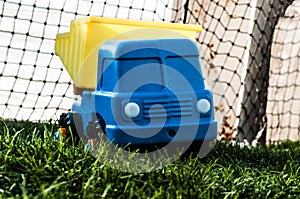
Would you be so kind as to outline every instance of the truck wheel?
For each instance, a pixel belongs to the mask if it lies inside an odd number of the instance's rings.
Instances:
[[[102,131],[104,135],[105,134],[106,136],[106,131],[105,128],[106,130],[106,125],[105,121],[102,116],[98,113],[96,113],[96,116],[99,123]]]
[[[80,114],[76,112],[67,112],[69,113],[64,113],[61,115],[59,120],[58,123],[59,128],[65,128],[66,130],[66,137],[69,141],[70,144],[74,144],[73,143],[76,145],[79,143],[80,139],[84,139],[83,129],[82,118]]]
[[[96,115],[95,119],[94,119],[90,121],[89,122],[86,128],[86,135],[88,140],[86,146],[85,144],[85,149],[87,149],[92,150],[97,148],[98,145],[99,147],[100,142],[103,137],[101,137],[106,135],[105,127],[106,129],[106,124],[104,120],[100,114],[96,113],[92,113],[93,117],[94,116]]]
[[[86,130],[86,134],[89,139],[99,139],[101,135],[105,135],[106,134],[105,127],[106,129],[106,124],[103,118],[100,114],[96,113],[96,117],[95,119],[90,121],[87,126]]]

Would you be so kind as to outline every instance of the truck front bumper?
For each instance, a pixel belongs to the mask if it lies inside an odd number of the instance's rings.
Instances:
[[[122,127],[110,125],[106,125],[106,131],[109,141],[115,144],[125,145],[128,144],[136,145],[159,144],[166,144],[172,142],[188,142],[197,141],[212,140],[216,138],[217,134],[217,123],[214,119],[210,121],[194,124],[185,124],[175,125],[153,126],[147,126],[145,127],[141,126],[133,128],[132,126],[122,126]]]

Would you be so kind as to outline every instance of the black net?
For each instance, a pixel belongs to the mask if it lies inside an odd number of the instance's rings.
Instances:
[[[275,141],[282,140],[287,138],[295,140],[299,139],[300,125],[300,56],[300,1],[294,1],[292,5],[286,10],[284,17],[280,18],[275,28],[272,44],[270,65],[269,78],[268,97],[267,110],[266,114],[268,119],[268,126],[267,141]]]
[[[300,121],[299,94],[299,42],[299,1],[294,1],[292,7],[297,7],[285,16],[286,9],[293,1],[289,0],[269,0],[265,1],[251,0],[214,1],[202,0],[129,0],[125,1],[117,0],[97,0],[93,1],[85,0],[28,0],[24,1],[12,0],[1,0],[0,5],[0,113],[2,118],[10,119],[40,121],[58,118],[61,113],[70,110],[73,102],[73,88],[71,80],[58,57],[54,55],[54,50],[56,34],[69,31],[70,23],[72,19],[90,15],[117,18],[123,18],[156,21],[166,21],[179,23],[202,24],[203,32],[198,35],[196,39],[201,55],[201,64],[207,87],[213,90],[215,101],[215,111],[220,130],[220,137],[231,140],[233,136],[249,142],[256,140],[263,144],[268,140],[276,141],[284,139],[300,139],[299,126]]]
[[[203,67],[205,67],[207,82],[214,92],[216,113],[219,121],[223,121],[220,132],[220,136],[224,139],[231,139],[236,136],[239,140],[245,140],[250,143],[254,141],[265,145],[268,134],[268,140],[299,139],[299,130],[292,130],[291,125],[286,126],[287,133],[281,132],[278,123],[282,124],[283,120],[279,120],[275,128],[282,137],[271,139],[271,135],[274,130],[270,124],[278,114],[280,118],[285,117],[287,122],[295,121],[299,121],[299,104],[297,114],[287,116],[282,109],[277,114],[266,114],[266,107],[268,103],[268,93],[270,73],[269,74],[270,62],[274,55],[270,54],[275,27],[280,17],[284,17],[286,8],[294,1],[213,1],[199,0],[190,2],[188,13],[188,22],[202,24],[204,28],[198,39]],[[286,89],[291,86],[296,86],[298,81],[294,78],[289,85],[285,85]],[[290,103],[300,103],[295,99],[290,99]],[[299,60],[299,50],[294,57]],[[280,41],[284,43],[286,38],[282,37]],[[300,66],[294,63],[294,69]],[[294,23],[297,23],[297,19],[293,17]],[[283,99],[274,101],[281,103]],[[291,34],[287,28],[285,32]],[[293,74],[297,74],[297,69]],[[287,111],[291,111],[291,106]],[[299,122],[296,127],[299,128]],[[285,67],[292,67],[288,65]]]

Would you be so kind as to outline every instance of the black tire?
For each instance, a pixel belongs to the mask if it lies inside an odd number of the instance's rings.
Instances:
[[[67,113],[63,113],[60,117],[59,121],[58,122],[59,128],[66,128],[66,137],[71,145],[73,144],[77,145],[81,138],[84,142],[85,140],[82,118],[80,114],[76,112],[69,112]]]
[[[96,113],[96,116],[101,128],[102,132],[106,135],[106,123],[102,116],[100,114]]]
[[[106,124],[103,118],[100,114],[96,113],[92,113],[92,115],[95,115],[95,118],[88,123],[86,130],[86,135],[88,139],[95,139],[99,141],[99,140],[102,135],[106,135],[106,130],[105,132]]]

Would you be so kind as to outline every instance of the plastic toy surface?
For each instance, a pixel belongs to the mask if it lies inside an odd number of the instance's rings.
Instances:
[[[195,39],[195,32],[199,32],[202,30],[201,26],[197,26],[178,24],[163,23],[139,21],[96,17],[83,17],[85,18],[76,19],[71,22],[70,32],[66,33],[58,34],[56,40],[55,53],[60,57],[76,86],[82,88],[90,88],[94,89],[96,86],[97,77],[98,59],[98,49],[105,41],[110,40],[148,39],[167,38],[184,38]]]
[[[75,133],[78,139],[88,140],[95,139],[101,134],[105,134],[109,141],[119,144],[145,145],[150,144],[163,144],[175,141],[181,142],[190,141],[213,140],[217,134],[217,123],[214,118],[212,93],[205,89],[199,61],[199,53],[196,45],[191,40],[201,28],[197,26],[150,22],[146,22],[89,17],[72,21],[70,33],[61,34],[57,35],[56,52],[62,60],[73,80],[76,88],[82,90],[80,101],[73,103],[72,112],[62,115],[60,119],[60,130],[63,134],[68,136],[69,128]]]

